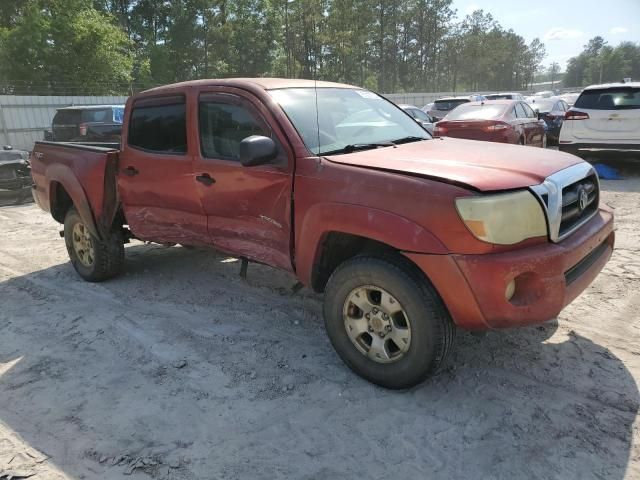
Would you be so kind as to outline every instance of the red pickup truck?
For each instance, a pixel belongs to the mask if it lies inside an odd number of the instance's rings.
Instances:
[[[434,139],[403,110],[370,91],[344,84],[282,79],[231,79],[194,81],[157,88],[132,96],[127,103],[120,147],[37,142],[32,157],[35,201],[63,225],[65,242],[73,267],[87,281],[103,281],[122,271],[127,239],[214,247],[233,255],[291,272],[300,282],[324,294],[324,318],[329,337],[338,354],[357,374],[388,388],[405,388],[423,381],[443,363],[452,345],[456,326],[474,330],[533,324],[552,319],[590,284],[611,256],[614,243],[612,212],[600,204],[599,179],[591,166],[575,156],[543,149],[446,138]]]

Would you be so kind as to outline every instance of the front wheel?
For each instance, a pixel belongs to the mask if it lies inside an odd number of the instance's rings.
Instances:
[[[548,138],[547,140],[547,135],[548,134],[544,133],[542,139],[542,148],[547,148]]]
[[[91,233],[76,210],[72,208],[66,213],[64,224],[64,238],[70,261],[77,272],[84,280],[92,282],[100,282],[114,277],[121,272],[124,262],[124,243],[121,233],[113,230],[106,239],[100,240]]]
[[[333,346],[344,362],[357,374],[370,381],[383,387],[395,389],[408,388],[418,384],[435,372],[445,360],[453,344],[455,328],[440,298],[431,285],[410,262],[402,257],[369,257],[361,256],[347,261],[337,268],[328,281],[324,301],[324,316],[326,329]]]

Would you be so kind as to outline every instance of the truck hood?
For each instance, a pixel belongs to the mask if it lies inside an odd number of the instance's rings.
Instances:
[[[329,161],[343,164],[402,173],[431,178],[450,183],[464,185],[480,191],[494,191],[528,187],[542,183],[549,175],[583,161],[579,157],[564,153],[540,148],[450,138],[440,138],[400,145],[356,152],[349,154],[326,156]]]

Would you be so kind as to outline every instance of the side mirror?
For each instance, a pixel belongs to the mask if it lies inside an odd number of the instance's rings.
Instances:
[[[269,163],[277,157],[277,148],[275,142],[270,138],[263,136],[254,135],[246,138],[240,142],[239,153],[240,161],[243,166],[255,166]]]

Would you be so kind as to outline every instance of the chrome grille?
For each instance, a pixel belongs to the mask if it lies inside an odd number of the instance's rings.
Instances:
[[[595,174],[570,185],[562,189],[562,207],[560,228],[559,233],[562,235],[570,230],[584,218],[590,217],[598,209],[598,199],[599,195],[598,184]]]
[[[553,242],[561,241],[589,220],[598,211],[599,199],[599,182],[596,172],[590,164],[583,162],[562,170],[550,176],[541,184],[531,187],[532,191],[537,195],[545,211],[548,223],[549,237]]]

